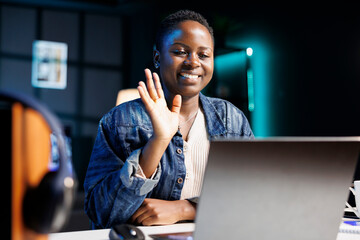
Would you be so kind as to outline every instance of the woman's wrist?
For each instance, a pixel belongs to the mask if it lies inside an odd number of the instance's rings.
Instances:
[[[181,206],[180,208],[179,221],[194,220],[196,215],[196,204],[191,202],[187,200],[178,200]]]
[[[149,141],[152,141],[156,144],[160,146],[163,146],[167,148],[167,147],[169,144],[173,136],[165,137],[160,137],[154,134],[150,139]]]
[[[153,174],[157,167],[161,159],[161,158],[169,144],[171,140],[172,139],[166,140],[168,139],[159,139],[153,136],[152,136],[142,150],[139,161],[139,163],[144,173],[147,178]]]

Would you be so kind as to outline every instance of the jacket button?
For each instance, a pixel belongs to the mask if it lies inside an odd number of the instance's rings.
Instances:
[[[183,178],[178,178],[177,181],[178,184],[182,184],[183,182]]]
[[[176,152],[179,154],[182,154],[182,152],[181,148],[177,148]]]

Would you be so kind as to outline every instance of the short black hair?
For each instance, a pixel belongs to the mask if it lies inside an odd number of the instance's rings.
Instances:
[[[190,20],[195,21],[199,23],[207,28],[212,38],[213,42],[215,44],[213,30],[210,26],[205,18],[200,14],[196,12],[189,10],[180,10],[166,17],[161,23],[156,36],[155,44],[155,48],[160,51],[162,43],[164,36],[168,34],[176,28],[179,23]]]

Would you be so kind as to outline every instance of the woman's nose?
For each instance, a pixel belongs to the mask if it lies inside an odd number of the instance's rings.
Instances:
[[[185,61],[184,60],[184,64],[192,68],[195,68],[200,66],[200,62],[198,56],[197,58],[196,54],[189,54]]]

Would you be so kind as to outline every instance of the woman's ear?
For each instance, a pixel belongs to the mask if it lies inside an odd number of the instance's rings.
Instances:
[[[154,47],[153,54],[153,62],[156,69],[158,69],[160,66],[160,52],[155,48]]]

